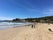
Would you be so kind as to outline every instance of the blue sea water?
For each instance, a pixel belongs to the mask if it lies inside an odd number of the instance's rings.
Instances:
[[[29,23],[25,23],[13,22],[0,22],[0,30],[8,28],[18,27],[21,26],[31,24]]]

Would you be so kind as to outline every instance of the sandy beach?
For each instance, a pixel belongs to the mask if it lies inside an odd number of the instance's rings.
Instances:
[[[50,24],[50,25],[46,23],[39,23],[35,25],[35,28],[31,28],[31,24],[30,26],[26,26],[13,28],[2,30],[0,30],[0,40],[53,40],[53,32],[49,31],[48,28],[52,26],[53,28],[53,24]]]

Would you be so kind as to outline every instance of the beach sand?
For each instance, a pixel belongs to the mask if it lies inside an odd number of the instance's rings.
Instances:
[[[0,30],[0,40],[53,40],[53,32],[52,32],[47,29],[51,26],[53,26],[53,24],[50,25],[46,23],[39,23],[35,25],[35,28],[31,28],[31,24],[30,26],[26,26],[13,28],[8,29],[4,30]]]

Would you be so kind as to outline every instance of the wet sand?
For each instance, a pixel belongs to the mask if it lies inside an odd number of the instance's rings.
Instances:
[[[4,30],[0,30],[0,40],[53,40],[53,32],[52,32],[47,29],[51,26],[53,27],[53,24],[50,24],[50,25],[45,23],[39,23],[35,25],[35,28],[31,28],[31,26],[26,26],[13,28]]]

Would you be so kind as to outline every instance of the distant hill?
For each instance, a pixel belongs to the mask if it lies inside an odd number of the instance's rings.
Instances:
[[[24,19],[16,18],[17,19],[13,19],[12,22],[25,22],[25,20]]]
[[[33,18],[28,18],[24,19],[16,18],[12,20],[0,20],[0,22],[44,22],[49,23],[47,22],[52,23],[53,23],[53,16],[45,16],[45,17]]]
[[[53,16],[44,16],[46,17],[34,18],[26,18],[25,21],[32,22],[53,22]]]

